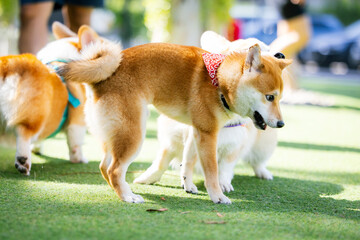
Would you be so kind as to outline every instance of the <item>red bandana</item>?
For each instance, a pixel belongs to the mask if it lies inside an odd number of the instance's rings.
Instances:
[[[225,55],[221,54],[204,53],[202,54],[203,60],[208,71],[211,79],[211,81],[214,86],[218,86],[218,79],[216,75],[218,67],[219,67],[222,62],[225,58]]]

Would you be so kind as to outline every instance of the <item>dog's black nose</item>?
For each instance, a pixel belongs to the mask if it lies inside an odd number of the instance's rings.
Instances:
[[[277,123],[277,127],[280,128],[281,128],[285,125],[283,121],[278,121]]]
[[[279,59],[285,59],[285,55],[283,53],[279,52],[277,53],[273,56]]]

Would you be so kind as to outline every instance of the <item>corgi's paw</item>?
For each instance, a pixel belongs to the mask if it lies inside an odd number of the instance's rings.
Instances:
[[[70,162],[73,163],[82,163],[87,164],[88,162],[88,160],[84,157],[70,157]]]
[[[255,172],[255,174],[258,178],[268,180],[273,180],[273,176],[271,172],[266,169],[265,167],[260,167],[262,168],[258,168],[254,170]]]
[[[77,146],[73,147],[70,151],[70,161],[73,163],[86,163],[84,164],[88,163],[88,160],[84,157],[82,153],[81,148],[80,146]]]
[[[133,183],[142,184],[152,184],[159,181],[160,180],[163,173],[162,171],[157,170],[153,170],[150,168],[142,174],[133,181]]]
[[[231,204],[231,200],[222,193],[220,194],[211,194],[209,193],[211,199],[214,203],[219,204]]]
[[[143,203],[145,202],[143,198],[142,197],[142,196],[134,194],[135,193],[132,193],[128,194],[124,196],[123,196],[122,200],[126,202],[133,203]]]
[[[16,156],[15,164],[15,168],[21,173],[28,176],[30,175],[30,169],[31,165],[30,160],[28,157],[24,156]]]
[[[234,189],[231,183],[232,182],[226,181],[221,181],[220,179],[219,184],[223,192],[229,192],[234,191]]]
[[[187,179],[183,180],[182,178],[182,184],[181,184],[185,191],[188,193],[194,194],[198,194],[198,190],[194,183],[191,181],[185,180]]]

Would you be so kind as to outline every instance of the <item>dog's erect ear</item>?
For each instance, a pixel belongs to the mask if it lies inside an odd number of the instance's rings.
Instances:
[[[90,27],[86,25],[84,25],[80,27],[78,32],[80,48],[82,49],[83,47],[95,42],[99,40],[99,37],[97,33]]]
[[[278,60],[280,68],[283,69],[285,68],[293,62],[293,60],[291,59],[280,59]]]
[[[216,33],[212,31],[207,31],[203,33],[200,40],[201,44],[201,48],[212,53],[223,53],[228,50],[230,43],[227,39]]]
[[[251,70],[260,71],[264,67],[261,61],[261,50],[259,45],[257,44],[254,45],[250,47],[246,58],[245,67],[248,71],[253,71]]]
[[[58,39],[70,37],[76,37],[76,33],[75,33],[68,28],[68,27],[63,24],[59,22],[55,21],[52,25],[52,31],[56,39]]]

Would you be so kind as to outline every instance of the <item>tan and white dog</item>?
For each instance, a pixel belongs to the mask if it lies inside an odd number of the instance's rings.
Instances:
[[[226,123],[224,127],[219,131],[217,149],[219,165],[219,183],[223,192],[229,192],[234,190],[231,181],[233,177],[235,164],[239,158],[251,165],[257,177],[268,180],[274,179],[271,172],[266,169],[266,164],[275,149],[277,145],[277,130],[273,128],[269,128],[263,131],[256,128],[250,118],[243,118],[238,115]],[[186,192],[197,193],[198,191],[192,180],[193,174],[193,169],[197,159],[193,127],[178,122],[163,115],[158,118],[158,137],[160,148],[158,155],[150,167],[140,176],[133,183],[151,184],[159,181],[164,172],[168,169],[170,162],[174,159],[181,162],[181,183]],[[214,32],[208,31],[201,36],[201,44],[202,48],[210,52],[228,55],[234,52],[246,51],[253,45],[257,43],[261,48],[262,54],[273,54],[267,45],[256,39],[242,39],[231,42]]]
[[[290,64],[290,60],[278,59],[272,56],[262,56],[259,45],[255,44],[245,53],[233,53],[223,58],[217,70],[217,82],[212,81],[204,61],[213,55],[201,48],[162,43],[146,44],[122,50],[120,45],[101,39],[90,27],[82,26],[78,34],[82,47],[82,58],[68,63],[60,67],[58,73],[68,81],[87,83],[87,90],[91,91],[91,98],[87,98],[86,109],[91,127],[103,143],[106,154],[99,167],[103,176],[121,199],[128,202],[144,202],[143,198],[133,193],[125,179],[126,171],[139,152],[145,136],[145,126],[148,114],[147,104],[152,104],[161,112],[176,120],[193,126],[195,143],[205,173],[205,185],[212,202],[228,204],[232,202],[223,193],[219,185],[216,152],[218,131],[236,114],[246,117],[250,117],[257,127],[265,129],[267,125],[274,128],[283,126],[279,103],[283,87],[281,75],[283,69]]]
[[[26,175],[30,175],[31,163],[31,145],[38,143],[45,139],[61,128],[66,130],[70,161],[76,163],[80,162],[84,163],[88,162],[83,155],[81,148],[86,131],[86,126],[84,116],[85,88],[79,83],[63,83],[60,77],[56,74],[52,68],[43,63],[62,64],[57,61],[68,58],[80,56],[79,47],[74,46],[77,40],[76,34],[72,32],[62,24],[57,23],[52,27],[56,37],[60,38],[72,36],[72,41],[67,40],[57,44],[54,51],[48,46],[41,50],[38,55],[42,62],[33,55],[29,54],[16,55],[0,57],[0,113],[8,128],[14,128],[16,135],[16,147],[15,166],[18,171]],[[69,91],[81,104],[75,107],[69,103]],[[64,115],[67,111],[67,119]]]

